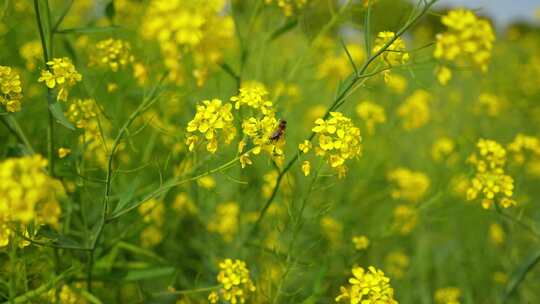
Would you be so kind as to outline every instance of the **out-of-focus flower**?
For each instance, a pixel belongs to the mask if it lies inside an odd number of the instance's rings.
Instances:
[[[386,116],[384,108],[381,106],[369,101],[363,101],[358,104],[356,108],[356,113],[361,119],[365,121],[366,127],[368,134],[373,135],[377,124],[382,124],[386,122]]]
[[[440,83],[444,85],[450,80],[452,76],[451,72],[447,66],[450,63],[455,63],[459,65],[477,67],[483,72],[487,71],[491,56],[495,35],[492,27],[489,21],[477,17],[472,11],[463,9],[456,9],[449,12],[441,18],[441,22],[447,27],[446,31],[436,36],[436,44],[434,52],[434,57],[440,60],[443,66],[438,69],[437,76]]]
[[[432,98],[431,94],[424,90],[416,90],[413,94],[406,99],[398,108],[398,114],[402,119],[402,125],[405,130],[414,130],[419,128],[425,125],[430,119],[430,109],[429,105]]]
[[[0,105],[4,107],[7,112],[15,112],[20,111],[21,107],[22,91],[20,76],[17,72],[10,67],[0,65]]]
[[[238,219],[240,211],[239,205],[235,202],[227,202],[225,203],[221,203],[217,206],[216,211],[212,218],[208,222],[207,229],[212,232],[215,232],[221,235],[221,236],[225,242],[231,242],[236,235],[238,228]]]
[[[513,199],[514,182],[513,178],[505,173],[504,169],[506,162],[506,150],[498,143],[492,140],[480,139],[477,144],[477,153],[472,154],[467,161],[474,165],[476,173],[472,179],[471,184],[467,191],[467,200],[474,200],[480,196],[482,205],[486,210],[496,203],[505,208],[516,205],[516,203]]]
[[[392,193],[391,194],[394,199],[400,199],[415,203],[422,199],[429,189],[430,185],[430,180],[428,176],[421,172],[417,172],[404,168],[398,168],[388,172],[387,178],[389,181],[394,183],[396,187],[392,189]]]

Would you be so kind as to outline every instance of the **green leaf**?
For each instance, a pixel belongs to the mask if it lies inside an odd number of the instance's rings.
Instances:
[[[283,35],[284,34],[295,28],[298,23],[298,19],[294,18],[286,22],[286,23],[271,34],[270,39],[271,41],[276,39]]]
[[[94,27],[76,28],[72,28],[64,29],[56,31],[57,34],[86,34],[101,33],[113,31],[120,29],[120,27],[116,26],[108,26],[106,27]]]
[[[49,109],[51,113],[58,123],[71,130],[75,130],[75,128],[73,124],[66,118],[63,112],[61,105],[57,102],[49,105]]]
[[[110,22],[113,23],[115,14],[115,9],[114,0],[112,0],[106,5],[105,12],[105,13]]]
[[[537,253],[532,254],[529,258],[525,259],[523,263],[516,269],[510,278],[509,282],[506,289],[502,302],[505,303],[508,299],[516,290],[521,283],[525,278],[527,274],[531,271],[538,262],[540,262],[540,251],[535,252]]]
[[[113,214],[118,212],[125,208],[128,203],[132,201],[135,195],[135,192],[137,188],[140,184],[140,182],[139,178],[136,178],[131,184],[130,182],[129,188],[122,192],[123,193],[121,197],[120,198],[119,202],[115,208],[113,212]]]
[[[156,267],[152,268],[132,270],[128,271],[124,279],[126,281],[136,281],[156,278],[166,276],[172,275],[175,271],[175,267]]]

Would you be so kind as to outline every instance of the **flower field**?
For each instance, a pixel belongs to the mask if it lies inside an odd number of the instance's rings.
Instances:
[[[0,3],[0,179],[0,303],[58,303],[67,304],[132,303],[379,304],[540,303],[540,80],[540,20],[499,24],[478,7],[447,7],[434,0],[5,0]]]

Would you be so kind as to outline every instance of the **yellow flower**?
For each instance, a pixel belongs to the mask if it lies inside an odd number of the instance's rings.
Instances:
[[[18,223],[23,225],[32,224],[38,226],[48,224],[54,228],[58,228],[60,215],[61,211],[58,199],[65,195],[64,189],[61,183],[57,180],[48,176],[45,171],[48,162],[39,155],[16,158],[8,158],[0,163],[0,201],[0,223]]]
[[[71,153],[71,149],[62,147],[58,149],[58,154],[59,158],[65,158],[67,156]]]
[[[398,108],[398,114],[402,119],[402,125],[405,130],[412,130],[417,129],[425,125],[430,119],[430,111],[429,104],[432,98],[431,94],[424,90],[416,90],[413,94],[406,99]]]
[[[68,304],[84,304],[88,303],[86,299],[75,289],[70,287],[65,283],[60,290],[59,294],[57,296],[57,289],[55,288],[52,289],[47,293],[48,301],[47,303]]]
[[[248,298],[250,293],[253,293],[256,289],[250,277],[250,272],[244,261],[240,260],[224,259],[219,265],[220,270],[217,276],[217,281],[221,286],[218,292],[211,292],[208,298],[211,303],[217,303],[220,298],[227,302],[232,304],[241,303],[245,303]]]
[[[492,243],[496,245],[502,245],[505,241],[506,234],[502,226],[496,223],[492,223],[489,227],[489,237]]]
[[[356,113],[361,119],[365,121],[368,134],[373,135],[375,130],[375,126],[378,124],[382,124],[386,122],[386,116],[384,108],[372,102],[368,101],[363,101],[358,104],[356,108]]]
[[[467,66],[473,65],[479,68],[483,72],[487,71],[488,65],[491,57],[491,53],[495,39],[494,31],[489,21],[477,17],[472,11],[461,9],[456,9],[451,11],[446,15],[441,18],[441,22],[447,27],[446,31],[437,35],[434,53],[434,57],[444,62],[454,62],[460,65]],[[446,84],[452,77],[450,70],[446,67],[441,67],[438,72],[438,79],[441,84]]]
[[[418,211],[412,206],[404,204],[400,204],[394,209],[393,214],[393,229],[402,235],[407,235],[411,233],[416,226],[418,222]]]
[[[149,40],[157,40],[163,59],[163,64],[169,72],[168,79],[179,85],[184,83],[186,74],[190,73],[195,79],[198,86],[202,86],[208,77],[210,72],[215,69],[222,60],[225,51],[234,46],[235,31],[233,17],[224,14],[225,1],[217,0],[153,0],[149,2],[142,24],[141,31],[142,37]],[[192,62],[188,66],[186,58],[192,58]]]
[[[340,302],[344,301],[348,303],[355,304],[361,303],[362,304],[395,304],[399,303],[394,298],[394,291],[390,284],[390,279],[380,270],[372,266],[369,266],[367,271],[361,267],[354,267],[352,270],[353,276],[349,280],[349,285],[340,287],[340,294],[335,299],[336,302]]]
[[[338,56],[331,52],[326,52],[320,63],[317,67],[316,76],[319,79],[323,79],[327,80],[328,84],[332,86],[339,81],[344,79],[354,71],[348,56],[340,45]],[[364,60],[365,54],[363,49],[357,45],[353,44],[347,44],[347,49],[353,61],[357,64],[363,60]]]
[[[265,3],[268,5],[275,3],[275,5],[279,7],[282,11],[285,16],[289,17],[301,10],[310,0],[265,0]]]
[[[337,220],[329,216],[325,216],[321,218],[320,223],[321,232],[324,236],[330,243],[331,246],[339,246],[342,240],[343,229],[343,225]]]
[[[323,157],[332,168],[338,171],[340,177],[343,177],[346,173],[347,168],[344,164],[346,160],[356,158],[361,155],[361,142],[360,129],[353,124],[350,118],[345,117],[341,112],[331,112],[329,118],[325,120],[320,118],[315,121],[316,126],[311,130],[317,135],[318,145],[315,149],[316,154]]]
[[[428,176],[421,172],[417,172],[404,168],[397,168],[388,173],[387,178],[389,181],[395,183],[396,187],[393,189],[391,194],[394,199],[402,199],[414,203],[422,199],[429,189],[430,185],[430,180]]]
[[[493,117],[498,116],[504,106],[504,102],[497,95],[486,93],[482,93],[479,97],[474,109],[478,114],[483,113],[487,114],[489,116]]]
[[[393,74],[389,73],[391,74],[385,74],[385,82],[388,87],[396,93],[399,94],[403,94],[405,91],[407,87],[407,82],[406,78],[398,74]]]
[[[460,304],[459,299],[461,296],[461,291],[459,288],[455,287],[446,287],[444,288],[440,288],[435,291],[434,299],[437,304]]]
[[[409,266],[410,262],[410,258],[402,251],[394,251],[389,253],[385,258],[385,268],[387,272],[397,279],[403,278]]]
[[[201,187],[207,189],[211,189],[216,187],[216,183],[215,179],[211,176],[205,176],[198,179],[197,180],[197,184]]]
[[[42,48],[40,40],[34,40],[25,43],[21,46],[20,51],[21,58],[25,59],[27,69],[32,71],[36,68],[38,63],[41,58],[42,54]]]
[[[230,98],[231,102],[234,102],[235,107],[237,110],[244,105],[260,111],[263,115],[272,116],[274,115],[273,110],[273,102],[267,99],[268,92],[264,84],[254,81],[250,81],[243,84],[238,95]]]
[[[225,143],[228,144],[233,140],[236,135],[236,129],[233,123],[234,116],[231,112],[232,106],[230,103],[223,104],[221,100],[217,99],[205,100],[201,104],[197,105],[197,111],[194,118],[189,122],[186,129],[188,133],[186,144],[189,148],[189,151],[193,151],[195,147],[195,143],[199,142],[200,138],[196,133],[200,133],[208,143],[207,144],[206,149],[211,153],[216,153],[218,146],[218,137],[220,132],[224,138]]]
[[[227,202],[225,203],[221,203],[217,206],[216,211],[212,218],[210,220],[207,226],[208,231],[215,232],[221,235],[221,236],[225,242],[231,242],[234,238],[238,230],[238,218],[240,211],[239,205],[235,202]]]
[[[352,241],[354,245],[356,250],[364,250],[368,248],[370,243],[369,238],[368,240],[367,236],[361,235],[357,235],[359,236],[354,236],[352,239]]]
[[[0,65],[0,105],[5,107],[7,112],[16,112],[21,110],[22,89],[20,77],[18,73],[10,67]]]
[[[480,139],[477,145],[478,152],[473,154],[469,157],[468,162],[475,166],[475,176],[470,180],[470,185],[467,191],[467,199],[472,200],[476,199],[480,196],[482,206],[486,209],[490,208],[495,202],[505,208],[516,205],[516,202],[512,199],[514,187],[514,182],[513,178],[505,173],[504,169],[506,162],[506,150],[498,143],[492,140]]]
[[[38,82],[44,82],[49,89],[58,88],[57,100],[62,101],[67,101],[69,92],[68,93],[69,88],[73,87],[76,83],[82,81],[82,75],[78,73],[70,59],[66,57],[61,58],[56,58],[46,63],[47,67],[46,69],[42,70]]]
[[[90,65],[94,65],[103,68],[110,68],[113,72],[117,72],[120,69],[125,67],[130,64],[134,62],[134,57],[131,53],[131,46],[129,42],[123,40],[110,38],[109,39],[101,40],[96,44],[95,49],[90,58]]]
[[[302,171],[306,177],[307,176],[310,174],[311,169],[311,165],[309,161],[304,161],[302,165]]]
[[[189,197],[187,193],[183,192],[177,194],[174,200],[172,207],[174,210],[182,214],[194,214],[198,213],[198,209],[191,198]]]
[[[91,99],[77,99],[71,102],[70,102],[67,110],[65,114],[66,118],[73,123],[74,123],[77,128],[83,129],[87,127],[90,122],[94,120],[97,116],[98,111],[97,106],[95,100]]]
[[[441,66],[437,68],[436,73],[437,78],[438,82],[442,85],[447,85],[450,80],[451,80],[452,76],[452,70],[449,68],[445,66]]]
[[[455,149],[455,144],[453,140],[447,137],[439,137],[433,144],[431,150],[431,154],[433,159],[438,162],[448,158],[448,157],[452,155]]]
[[[384,51],[380,57],[386,62],[388,66],[393,66],[397,65],[404,64],[408,61],[410,57],[408,52],[406,50],[405,42],[399,37],[393,41],[391,45]],[[395,33],[388,31],[378,32],[372,51],[374,53],[376,53],[383,49],[384,46],[395,37]]]
[[[299,144],[299,150],[303,153],[308,153],[312,147],[311,141],[305,140],[303,142]]]

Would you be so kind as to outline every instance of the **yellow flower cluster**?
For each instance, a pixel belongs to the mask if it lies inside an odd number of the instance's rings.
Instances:
[[[468,160],[475,168],[475,176],[472,178],[470,186],[467,191],[467,200],[473,200],[482,195],[482,206],[486,209],[490,208],[496,202],[503,207],[507,208],[517,203],[512,199],[514,187],[514,181],[512,177],[506,174],[504,169],[506,161],[506,150],[498,143],[492,140],[480,139],[477,145],[478,153],[470,156]]]
[[[239,144],[238,149],[242,154],[240,161],[243,167],[251,163],[249,157],[249,153],[243,153],[246,147],[250,141],[254,148],[250,151],[255,155],[259,155],[261,151],[265,151],[273,158],[280,162],[284,159],[283,145],[285,144],[284,135],[274,134],[280,128],[279,132],[285,132],[286,122],[279,120],[275,117],[275,113],[272,101],[269,101],[267,97],[268,93],[265,86],[258,82],[252,81],[243,85],[238,95],[231,98],[231,101],[235,103],[235,108],[239,110],[242,106],[246,106],[258,112],[242,122],[242,131],[245,137]]]
[[[389,181],[395,183],[396,187],[393,189],[391,194],[393,199],[401,199],[413,203],[415,203],[422,199],[429,189],[430,185],[430,180],[428,176],[421,172],[417,172],[404,168],[398,168],[388,172],[387,178]]]
[[[142,25],[142,36],[147,39],[157,39],[164,61],[164,65],[169,72],[169,79],[177,84],[183,84],[185,80],[185,74],[189,69],[200,87],[204,84],[210,71],[222,60],[224,51],[234,45],[234,23],[231,17],[223,14],[223,9],[226,1],[220,0],[151,0]],[[186,67],[187,61],[191,56],[193,67]]]
[[[357,235],[359,236],[354,236],[352,239],[352,241],[356,250],[364,250],[368,248],[370,243],[368,237],[364,235]]]
[[[412,130],[417,129],[425,125],[430,119],[430,109],[429,104],[432,98],[431,94],[424,90],[419,89],[421,90],[417,90],[410,96],[399,106],[398,110],[398,114],[402,119],[402,125],[405,130]]]
[[[225,242],[231,242],[234,238],[238,230],[238,219],[240,211],[239,205],[235,202],[227,202],[225,203],[221,203],[217,205],[215,214],[213,216],[210,220],[207,226],[208,231],[215,232],[221,235],[221,236]]]
[[[131,52],[131,46],[129,42],[123,40],[110,38],[96,42],[95,50],[90,59],[91,65],[95,65],[99,67],[106,68],[110,68],[113,72],[117,72],[120,69],[125,67],[130,64],[134,62],[134,57]]]
[[[78,128],[82,129],[86,128],[91,121],[96,118],[98,111],[96,103],[94,99],[77,99],[70,102],[68,107],[65,113],[66,118],[71,122]]]
[[[404,277],[407,270],[410,264],[410,259],[402,250],[399,250],[390,252],[384,259],[385,265],[385,269],[387,273],[391,274],[393,278],[399,279]]]
[[[381,106],[369,101],[363,101],[358,104],[356,108],[356,113],[361,119],[365,121],[366,125],[367,133],[373,136],[375,129],[376,124],[382,124],[386,122],[386,116],[384,108]]]
[[[489,237],[491,242],[496,245],[500,245],[504,244],[506,236],[505,232],[502,226],[497,223],[491,223],[489,227],[489,232],[488,230]]]
[[[159,201],[156,199],[150,199],[139,206],[138,209],[139,214],[142,216],[144,223],[148,224],[141,233],[141,245],[144,247],[150,247],[154,246],[158,244],[162,241],[163,237],[162,229],[164,222],[165,211],[163,202]]]
[[[495,35],[492,27],[489,21],[479,18],[471,11],[463,9],[452,10],[446,15],[441,18],[441,22],[447,27],[446,31],[437,35],[434,53],[434,57],[443,61],[443,65],[452,62],[462,65],[471,65],[480,68],[483,72],[487,71],[488,65],[491,57],[491,53],[495,39]],[[438,72],[439,81],[444,85],[452,78],[451,70],[444,66]]]
[[[431,155],[434,161],[439,162],[445,160],[453,161],[450,156],[453,156],[455,149],[455,142],[451,138],[445,137],[439,137],[433,144],[431,148]]]
[[[272,101],[268,100],[267,96],[269,94],[264,84],[254,81],[250,81],[243,84],[238,95],[231,97],[230,101],[234,102],[235,109],[240,109],[240,107],[244,105],[252,108],[259,111],[264,115],[273,115],[273,105]]]
[[[394,66],[406,63],[410,58],[410,56],[406,49],[404,40],[398,37],[380,56],[388,66]],[[384,46],[395,37],[395,33],[388,31],[384,31],[378,33],[373,46],[372,52],[376,53],[383,49]]]
[[[19,51],[21,58],[25,59],[26,68],[31,71],[35,70],[40,59],[42,55],[42,48],[40,40],[34,40],[25,43],[22,45]]]
[[[418,221],[418,213],[417,209],[413,206],[405,204],[400,204],[394,208],[393,213],[393,229],[402,235],[407,235],[411,233],[417,225]]]
[[[204,137],[208,142],[206,146],[207,151],[214,153],[217,151],[218,145],[218,140],[219,132],[221,132],[224,138],[225,143],[228,144],[233,140],[236,135],[236,129],[233,124],[233,114],[231,113],[232,105],[228,103],[223,104],[222,100],[216,99],[211,100],[205,100],[200,104],[197,105],[197,111],[194,118],[188,124],[187,128],[188,136],[185,143],[189,146],[189,151],[193,151],[196,145],[201,139],[199,135],[196,135],[197,132],[204,136]]]
[[[47,160],[38,155],[18,158],[10,158],[0,162],[0,209],[0,224],[20,224],[24,225],[31,224],[38,226],[46,224],[58,229],[60,215],[61,211],[58,199],[64,195],[64,189],[61,183],[57,180],[48,176],[45,172],[47,164]]]
[[[435,291],[434,299],[436,304],[459,304],[459,297],[460,299],[462,293],[460,289],[456,287],[446,287],[444,288],[440,288]]]
[[[498,116],[502,109],[504,104],[500,97],[494,94],[487,93],[483,93],[479,95],[477,104],[475,105],[474,110],[477,114],[485,114],[489,116],[494,117]]]
[[[253,293],[256,289],[250,277],[250,273],[244,261],[240,260],[225,259],[225,260],[219,263],[220,271],[217,276],[217,281],[222,285],[218,292],[211,292],[208,297],[209,303],[218,303],[219,299],[221,298],[228,303],[234,304],[239,303],[245,303],[247,298],[249,297],[249,293]]]
[[[340,295],[335,298],[336,302],[348,301],[352,304],[395,304],[399,303],[394,298],[394,291],[390,284],[390,279],[380,270],[372,266],[369,266],[367,271],[361,267],[353,267],[352,272],[353,276],[349,280],[350,285],[340,287]]]
[[[508,151],[512,153],[514,161],[519,164],[523,164],[526,159],[525,153],[529,153],[536,158],[540,157],[540,138],[523,134],[518,134],[512,142],[508,146]]]
[[[57,296],[57,289],[55,288],[52,289],[46,294],[48,299],[47,303],[66,304],[84,304],[88,303],[86,299],[81,295],[66,284],[64,284],[60,290],[59,294]]]
[[[67,101],[69,92],[68,93],[69,88],[82,80],[82,75],[77,72],[74,65],[69,58],[65,57],[61,58],[54,58],[53,60],[46,63],[47,68],[41,71],[41,74],[38,80],[40,82],[44,82],[49,89],[58,88],[57,100]]]
[[[309,0],[265,0],[265,3],[268,5],[275,3],[282,11],[285,16],[289,17],[300,10],[307,4]]]
[[[325,238],[329,241],[330,245],[335,247],[341,244],[343,231],[343,224],[334,218],[329,216],[323,216],[320,221],[320,228],[321,232]]]
[[[11,67],[4,66],[0,66],[0,104],[5,108],[7,112],[16,112],[20,110],[21,106],[22,93],[22,89],[21,82],[19,74],[14,71]]]
[[[316,135],[319,144],[315,148],[316,155],[324,157],[329,165],[334,169],[338,171],[340,177],[345,176],[347,169],[345,165],[346,160],[355,158],[361,156],[361,140],[360,129],[355,126],[350,118],[345,117],[341,112],[331,112],[329,118],[325,120],[320,118],[315,121],[316,126],[312,130]]]

